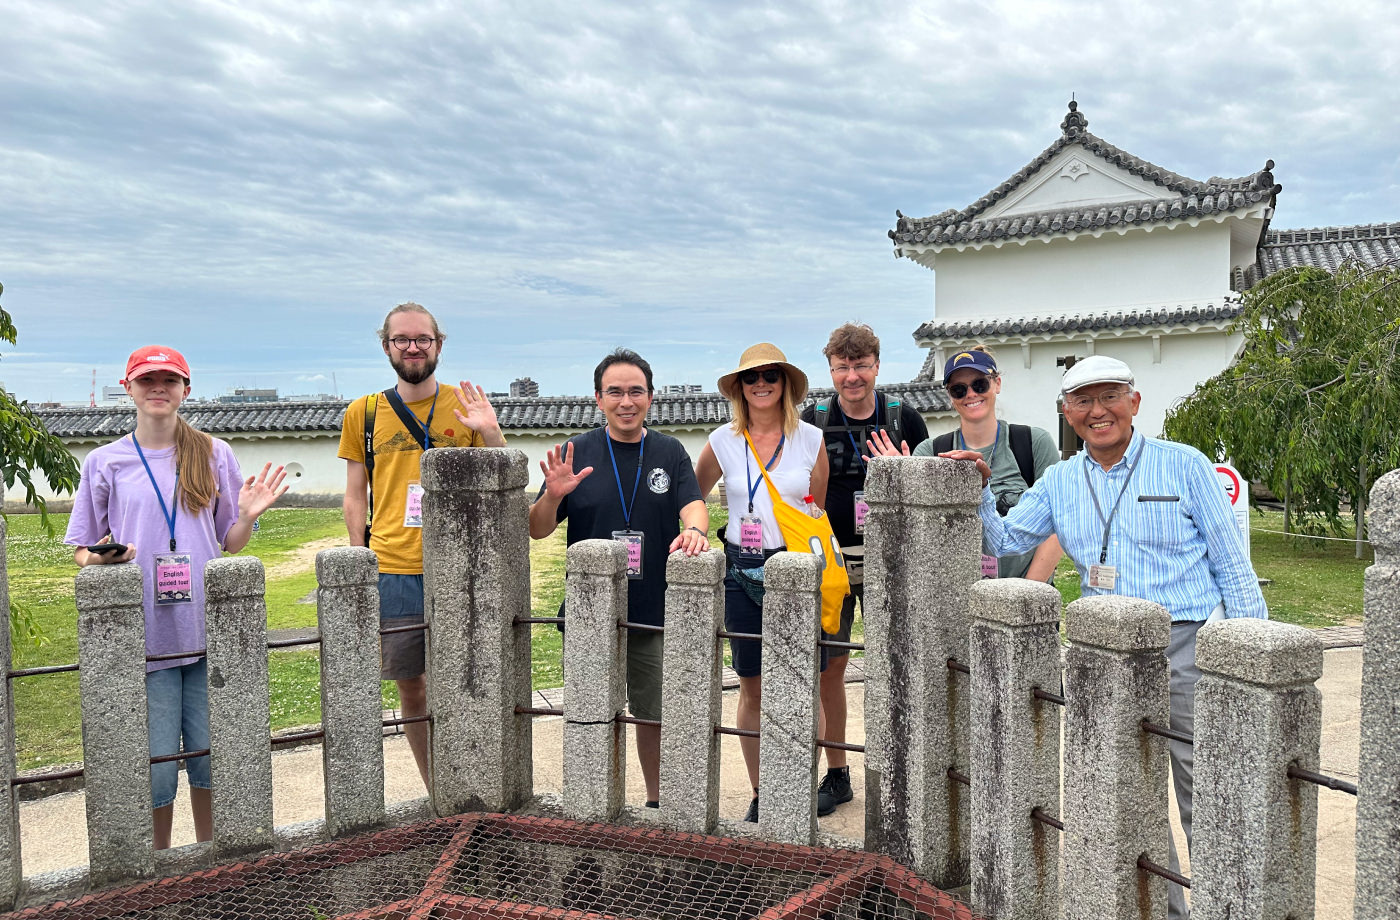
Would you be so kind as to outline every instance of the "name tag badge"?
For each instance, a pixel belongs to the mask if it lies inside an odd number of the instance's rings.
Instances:
[[[854,510],[855,532],[858,534],[863,534],[867,517],[869,510],[869,506],[865,499],[865,494],[862,490],[854,492]]]
[[[155,590],[155,601],[158,606],[192,602],[192,559],[189,554],[177,553],[154,554],[156,583]]]
[[[981,556],[981,571],[983,579],[992,578],[997,578],[999,573],[999,557],[983,554]]]
[[[743,515],[740,519],[740,550],[743,555],[763,556],[762,537],[762,518],[756,515]]]
[[[409,482],[407,493],[403,526],[419,528],[423,527],[422,518],[422,503],[424,490],[419,481]]]
[[[614,531],[611,535],[613,539],[623,544],[627,552],[627,577],[631,580],[640,580],[643,576],[643,556],[644,534],[636,531]]]
[[[1099,564],[1089,566],[1089,587],[1110,591],[1114,590],[1117,574],[1116,566]]]

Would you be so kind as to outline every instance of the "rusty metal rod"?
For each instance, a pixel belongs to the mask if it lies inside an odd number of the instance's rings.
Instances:
[[[635,631],[657,633],[664,633],[664,626],[641,623],[625,620],[618,624],[618,629],[625,629]]]
[[[721,725],[717,725],[714,729],[714,734],[732,735],[742,737],[749,737],[756,738],[760,737],[760,732],[756,730],[748,730],[730,727]]]
[[[80,767],[64,771],[24,777],[15,777],[10,780],[10,786],[18,786],[43,782],[60,780],[80,777],[84,775],[84,769]]]
[[[1292,778],[1324,786],[1330,789],[1347,793],[1354,796],[1358,794],[1358,788],[1356,784],[1327,775],[1307,770],[1293,764],[1288,767],[1287,775]]]
[[[380,636],[387,635],[420,631],[425,631],[429,628],[427,622],[419,624],[411,624],[403,626],[382,628],[379,631]]]
[[[947,777],[951,780],[960,784],[970,786],[971,784],[970,777],[958,771],[954,768],[950,767],[946,772]]]
[[[285,735],[273,737],[271,740],[273,746],[296,743],[298,742],[323,739],[326,734],[324,730],[313,730],[304,732],[290,733]]]
[[[541,715],[550,716],[564,716],[564,710],[551,708],[525,707],[517,706],[513,709],[515,714]]]
[[[317,645],[321,643],[321,638],[318,634],[317,636],[298,639],[291,639],[269,640],[267,643],[267,649],[275,649],[286,648],[309,645]]]
[[[165,653],[145,656],[145,662],[154,662],[176,660],[187,658],[198,658],[206,656],[206,649],[201,649],[194,651],[181,652],[173,653]]]
[[[733,639],[762,641],[762,634],[734,632],[730,632],[725,630],[717,631],[717,637],[724,639]]]
[[[1031,691],[1034,698],[1050,702],[1062,706],[1066,705],[1066,699],[1063,695],[1057,694],[1036,687]]]
[[[564,617],[517,617],[513,619],[512,624],[514,626],[536,624],[547,624],[556,625],[564,623]]]
[[[1052,827],[1060,831],[1065,831],[1065,824],[1057,818],[1049,814],[1038,806],[1032,810],[1031,815],[1032,819]]]
[[[660,728],[663,723],[659,720],[652,720],[623,715],[618,715],[616,721],[628,724],[642,726],[647,726]]]
[[[154,756],[150,757],[150,764],[154,765],[161,763],[191,759],[209,755],[211,750],[206,748],[201,750],[181,752],[170,754]]]
[[[1189,744],[1194,744],[1193,735],[1177,731],[1168,727],[1158,725],[1145,719],[1140,724],[1144,732]]]
[[[864,643],[847,642],[832,640],[819,639],[817,643],[818,647],[823,647],[853,651],[864,651],[865,647]]]
[[[834,749],[860,753],[864,753],[866,749],[864,745],[841,742],[827,741],[818,738],[815,743],[817,747],[822,748]]]
[[[381,725],[384,727],[389,727],[430,722],[432,718],[431,714],[414,717],[404,717],[382,720]]]
[[[947,661],[947,665],[948,669],[954,671],[965,674],[970,674],[970,666],[961,663],[956,659],[950,657]]]
[[[80,671],[78,663],[64,665],[46,666],[12,670],[7,671],[6,678],[11,679],[29,676],[74,672]]]
[[[1142,854],[1136,862],[1139,869],[1167,880],[1187,889],[1192,888],[1190,879],[1152,861]]]

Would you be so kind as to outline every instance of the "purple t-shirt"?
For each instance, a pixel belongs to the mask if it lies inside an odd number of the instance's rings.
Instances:
[[[114,542],[137,546],[136,562],[142,570],[147,654],[163,654],[205,648],[204,567],[209,560],[222,557],[222,543],[238,517],[237,498],[243,481],[231,446],[214,437],[212,457],[217,492],[210,506],[194,516],[181,505],[176,509],[175,536],[178,552],[192,556],[192,601],[158,606],[154,603],[155,554],[169,552],[170,527],[130,435],[91,451],[84,461],[80,481],[64,542],[74,546],[94,544],[110,533]],[[144,452],[167,508],[171,507],[175,484],[174,448]],[[191,663],[194,658],[147,663],[148,671]]]

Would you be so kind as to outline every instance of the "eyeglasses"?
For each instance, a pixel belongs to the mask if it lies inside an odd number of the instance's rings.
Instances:
[[[416,345],[419,350],[426,350],[438,341],[437,337],[429,336],[424,335],[412,338],[405,336],[395,336],[389,339],[389,342],[393,344],[395,348],[401,351],[407,350],[410,344]]]
[[[761,377],[764,382],[770,384],[776,384],[783,376],[783,372],[775,368],[771,368],[760,371],[756,370],[748,370],[743,372],[739,375],[741,382],[745,385],[755,385]]]
[[[859,374],[864,374],[873,370],[875,366],[873,363],[864,363],[855,365],[841,365],[833,366],[829,369],[833,375],[844,376],[853,371]]]
[[[969,388],[978,395],[986,394],[991,388],[990,378],[983,376],[974,379],[970,385],[965,383],[955,383],[948,386],[947,391],[953,399],[962,399],[967,395]]]
[[[1078,412],[1089,412],[1097,401],[1104,409],[1110,411],[1131,395],[1133,390],[1122,390],[1110,391],[1097,396],[1077,395],[1066,395],[1063,400],[1065,408]]]
[[[636,400],[640,400],[646,397],[650,391],[645,388],[638,386],[625,389],[614,387],[610,387],[602,391],[604,397],[611,400],[621,400],[626,397]]]

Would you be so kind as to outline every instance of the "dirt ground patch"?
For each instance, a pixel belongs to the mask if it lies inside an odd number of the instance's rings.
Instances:
[[[294,575],[314,569],[316,554],[325,549],[349,545],[347,536],[342,535],[307,542],[298,548],[290,555],[267,569],[265,577],[269,579]]]

